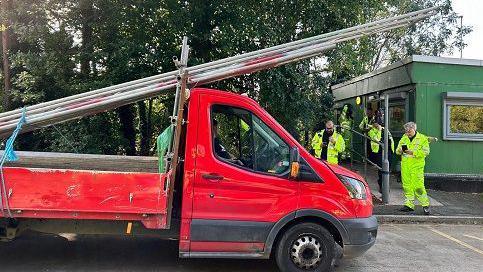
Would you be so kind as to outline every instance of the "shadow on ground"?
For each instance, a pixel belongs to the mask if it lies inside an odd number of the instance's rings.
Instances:
[[[0,263],[1,271],[225,271],[228,267],[232,271],[278,271],[275,263],[269,260],[237,260],[215,259],[178,259],[178,241],[164,241],[152,238],[142,238],[98,236],[78,236],[75,241],[69,241],[62,237],[50,235],[32,233],[21,237],[9,243],[0,243]]]

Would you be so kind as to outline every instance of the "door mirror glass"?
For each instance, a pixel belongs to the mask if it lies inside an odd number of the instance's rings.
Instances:
[[[300,169],[300,158],[299,151],[297,147],[293,147],[290,151],[290,178],[295,179],[296,179],[299,177]]]

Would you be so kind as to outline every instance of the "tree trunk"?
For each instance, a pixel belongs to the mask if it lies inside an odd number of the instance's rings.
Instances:
[[[204,62],[211,61],[214,45],[210,39],[214,27],[213,22],[213,17],[214,11],[213,4],[209,1],[194,1],[191,8],[193,9],[191,13],[192,27],[193,34],[191,38],[190,45],[192,49],[192,53],[194,58],[200,58]]]
[[[139,115],[140,121],[139,120],[140,136],[141,134],[140,143],[140,155],[145,156],[149,155],[149,153],[151,142],[151,122],[150,117],[152,110],[152,100],[148,100],[146,105],[146,102],[138,102]],[[146,111],[146,106],[148,108]]]
[[[3,18],[2,23],[2,44],[3,66],[4,82],[3,107],[3,111],[8,111],[10,107],[10,95],[11,87],[10,68],[8,52],[9,48],[9,24],[8,15],[9,5],[9,1],[5,0],[1,0],[1,5]]]
[[[79,4],[80,13],[81,19],[81,29],[82,41],[80,55],[80,67],[82,76],[85,78],[89,76],[91,72],[91,66],[93,50],[93,30],[92,26],[94,18],[93,0],[81,0]]]
[[[145,155],[149,155],[150,145],[151,147],[152,133],[152,117],[153,103],[153,99],[149,99],[151,100],[148,100],[148,105],[147,124],[147,131],[146,133],[149,138],[148,147],[148,153]]]
[[[121,127],[121,131],[126,142],[124,145],[125,150],[127,155],[136,155],[136,132],[134,124],[135,115],[132,106],[123,106],[118,109],[118,114],[120,119]]]

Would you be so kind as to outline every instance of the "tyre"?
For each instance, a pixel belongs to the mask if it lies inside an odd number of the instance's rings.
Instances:
[[[293,226],[284,233],[277,245],[275,256],[278,267],[283,272],[325,272],[330,270],[333,262],[335,251],[335,242],[333,236],[323,226],[313,223],[302,223]]]

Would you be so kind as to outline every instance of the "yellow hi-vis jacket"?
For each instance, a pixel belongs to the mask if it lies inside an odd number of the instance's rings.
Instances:
[[[425,157],[429,155],[430,151],[429,144],[427,136],[426,136],[419,132],[418,131],[412,142],[405,133],[399,142],[396,151],[397,154],[402,156],[401,163],[402,161],[402,166],[405,165],[411,166],[424,167],[425,163]],[[402,152],[402,145],[407,145],[408,149],[413,151],[413,156]]]
[[[343,137],[335,131],[332,136],[336,140],[335,144],[329,142],[327,148],[327,162],[334,164],[338,164],[338,154],[345,150],[345,143]],[[311,145],[315,152],[315,157],[320,159],[322,150],[323,138],[324,130],[317,132],[314,136],[312,140]]]
[[[370,120],[366,113],[364,116],[362,120],[359,125],[359,129],[362,131],[366,131],[370,129],[371,127],[371,125],[374,121],[374,116],[372,116]]]
[[[404,205],[414,209],[415,204],[413,203],[416,197],[421,205],[424,207],[431,205],[424,185],[424,175],[425,157],[429,155],[430,151],[428,137],[418,132],[417,133],[412,142],[406,134],[402,137],[398,144],[396,151],[397,154],[402,156],[401,163],[401,171],[402,185],[405,196],[405,201]],[[408,149],[412,151],[412,155],[402,152],[402,145],[406,145]]]
[[[377,143],[381,142],[382,136],[382,130],[381,130],[373,127],[369,130],[368,135],[372,141],[370,142],[371,146],[371,151],[374,153],[378,153],[379,151],[380,145]],[[394,152],[394,141],[389,131],[389,139],[391,147],[392,152]]]

